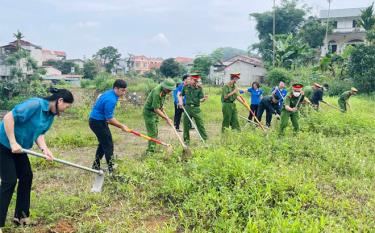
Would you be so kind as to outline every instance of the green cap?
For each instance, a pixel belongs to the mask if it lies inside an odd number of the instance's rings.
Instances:
[[[167,78],[169,79],[164,80],[161,85],[163,88],[173,91],[176,87],[175,88],[176,84],[175,81],[173,79]]]

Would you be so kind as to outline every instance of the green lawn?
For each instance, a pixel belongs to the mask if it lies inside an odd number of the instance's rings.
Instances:
[[[219,88],[205,88],[210,97],[201,107],[210,138],[205,146],[200,144],[199,139],[194,133],[192,145],[193,157],[184,163],[180,159],[182,150],[165,122],[160,121],[160,139],[174,144],[175,151],[170,154],[165,152],[146,157],[142,155],[148,143],[141,139],[112,128],[115,144],[115,153],[118,158],[118,179],[106,178],[102,194],[91,194],[90,190],[94,176],[85,172],[32,158],[34,176],[31,212],[37,226],[26,229],[15,228],[10,224],[14,203],[9,212],[7,221],[10,232],[65,232],[123,232],[373,232],[375,228],[375,100],[369,97],[351,97],[352,110],[345,114],[323,105],[320,112],[311,111],[307,117],[300,118],[302,132],[294,138],[289,126],[285,138],[277,137],[278,121],[274,119],[272,129],[266,134],[241,120],[242,133],[230,132],[224,135],[220,134],[222,117]],[[57,119],[47,136],[48,142],[57,157],[90,166],[95,153],[96,139],[88,126],[87,117],[93,97],[87,93],[63,118]],[[124,103],[116,111],[117,117],[131,128],[145,132],[141,109]],[[169,98],[167,108],[169,115],[173,117],[173,107]],[[236,104],[240,114],[247,116],[246,108]],[[328,102],[337,105],[337,98],[325,98]]]

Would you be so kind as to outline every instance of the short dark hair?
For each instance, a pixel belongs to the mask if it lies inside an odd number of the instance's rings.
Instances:
[[[116,79],[113,85],[113,88],[117,87],[118,88],[127,88],[127,84],[125,80],[121,79],[117,79],[117,81]]]
[[[189,76],[190,75],[187,74],[183,75],[182,80],[185,81]]]
[[[254,81],[251,86],[253,87],[255,84],[259,89],[260,85],[259,82],[255,81]]]
[[[272,97],[279,101],[280,100],[280,96],[279,96],[275,94],[273,94]]]
[[[62,98],[65,103],[70,103],[71,105],[74,101],[74,98],[72,94],[69,90],[65,89],[51,88],[49,88],[49,92],[53,94],[49,96],[44,98],[45,100],[50,101],[55,101],[61,98]]]

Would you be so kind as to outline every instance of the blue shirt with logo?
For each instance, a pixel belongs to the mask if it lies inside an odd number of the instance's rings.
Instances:
[[[250,101],[252,105],[259,105],[260,101],[261,101],[261,97],[263,93],[263,90],[259,89],[256,90],[251,87],[247,90],[251,95],[251,99]]]
[[[177,104],[178,104],[179,101],[178,98],[177,94],[180,92],[181,93],[184,86],[184,83],[180,83],[182,84],[179,84],[175,90],[173,91],[173,95],[174,103]],[[183,102],[185,105],[186,100],[185,99],[185,95],[183,98]]]
[[[119,97],[115,94],[114,90],[113,89],[105,92],[97,99],[90,114],[90,119],[101,120],[105,121],[113,118],[116,105]]]
[[[279,104],[278,102],[279,107],[282,107],[283,106],[283,102],[285,98],[287,95],[287,90],[285,89],[280,90],[279,88],[275,87],[272,89],[272,93],[275,92],[275,96],[276,94],[279,98]]]
[[[15,137],[17,142],[22,148],[27,149],[32,148],[33,144],[40,135],[44,135],[50,128],[53,122],[54,118],[54,114],[49,111],[49,101],[41,98],[31,98],[15,106],[12,110],[14,121],[14,129]],[[4,122],[1,122],[0,127],[0,143],[7,148],[11,149],[9,141],[5,131]]]

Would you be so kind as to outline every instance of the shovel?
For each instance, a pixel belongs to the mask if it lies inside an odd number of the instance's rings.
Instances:
[[[154,138],[152,138],[146,135],[140,133],[131,129],[130,129],[129,133],[131,133],[136,136],[143,138],[149,141],[155,142],[156,143],[167,147],[171,147],[171,145],[169,144]]]
[[[183,155],[187,157],[191,156],[191,151],[188,147],[184,142],[181,137],[178,133],[174,126],[174,125],[168,123],[172,129],[183,148]],[[167,114],[166,114],[164,110],[162,111],[168,120],[169,123],[171,121]]]
[[[257,123],[261,128],[264,131],[262,132],[266,132],[265,128],[264,127],[258,119],[255,114],[251,109],[249,105],[248,105],[246,101],[242,96],[238,96],[238,97],[240,101],[250,112],[253,116]]]
[[[258,124],[241,115],[239,115],[239,117],[245,120],[249,123],[253,124],[255,126],[260,126]]]
[[[104,172],[101,170],[97,170],[86,167],[76,164],[66,161],[60,159],[54,158],[53,161],[66,165],[77,168],[94,173],[97,175],[95,179],[94,183],[92,187],[91,192],[95,192],[96,193],[101,192],[103,184],[104,184]],[[43,154],[35,152],[30,150],[24,149],[22,149],[22,152],[25,153],[41,158],[47,159],[47,157]]]
[[[185,107],[182,106],[182,108],[184,111],[184,112],[193,126],[200,138],[203,143],[205,143],[205,140],[204,140],[199,132],[199,131],[196,124],[195,123],[191,118],[185,108]]]

